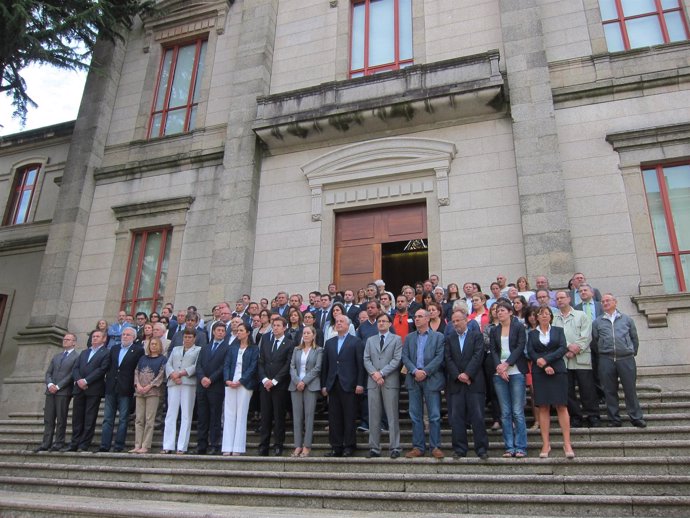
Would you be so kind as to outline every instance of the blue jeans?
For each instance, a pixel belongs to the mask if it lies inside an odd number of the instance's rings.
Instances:
[[[420,383],[414,382],[412,388],[409,389],[409,412],[412,422],[412,429],[413,435],[412,439],[413,447],[417,448],[423,452],[426,450],[426,443],[423,418],[423,408],[424,400],[426,403],[429,422],[430,448],[432,449],[441,447],[441,435],[440,414],[441,402],[440,391],[428,389],[428,382],[426,381]]]
[[[493,380],[501,410],[501,420],[502,430],[505,447],[506,452],[527,454],[527,435],[524,408],[526,395],[525,378],[525,374],[519,373],[509,376],[509,382],[505,381],[497,375],[494,375]]]
[[[119,415],[118,427],[115,440],[115,450],[123,450],[125,445],[129,415],[129,411],[131,398],[128,396],[122,396],[115,394],[106,394],[105,399],[104,415],[102,427],[102,434],[101,447],[109,449],[111,445],[116,411]]]

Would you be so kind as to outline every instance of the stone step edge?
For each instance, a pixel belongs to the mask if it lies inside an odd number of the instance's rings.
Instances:
[[[467,483],[476,482],[509,483],[527,482],[557,484],[600,483],[614,484],[619,483],[642,484],[690,484],[690,475],[574,475],[563,475],[550,473],[513,475],[500,473],[496,474],[480,474],[472,473],[450,474],[358,473],[330,473],[302,471],[269,472],[243,470],[234,472],[236,476],[251,478],[292,479],[308,479],[350,480],[354,478],[373,481],[382,480],[406,482],[444,482]],[[25,470],[38,469],[46,471],[94,473],[123,473],[121,468],[110,466],[91,466],[85,465],[0,462],[0,469],[16,468]],[[206,469],[130,467],[122,476],[128,476],[133,474],[165,476],[229,476],[228,472],[213,471]]]
[[[78,487],[74,486],[73,481],[56,479],[47,484],[44,479],[36,479],[25,477],[12,477],[0,476],[0,484],[6,484],[36,486],[68,487],[75,490],[108,488],[108,490],[129,491],[131,496],[137,492],[144,492],[162,495],[169,492],[193,495],[197,497],[202,494],[233,496],[256,496],[290,498],[308,498],[326,500],[369,500],[378,502],[382,500],[437,503],[441,501],[455,503],[476,502],[523,504],[534,504],[535,495],[511,495],[470,493],[437,493],[354,491],[306,489],[244,488],[232,488],[213,486],[194,487],[155,483],[142,484],[127,482],[115,482],[81,481]],[[628,496],[610,495],[539,495],[539,504],[571,504],[653,506],[659,508],[682,505],[690,507],[690,496],[642,496],[632,495]]]

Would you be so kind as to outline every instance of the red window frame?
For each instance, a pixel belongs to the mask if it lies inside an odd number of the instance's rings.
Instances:
[[[679,292],[685,292],[689,290],[686,284],[681,258],[682,255],[690,255],[690,250],[680,250],[679,247],[673,215],[669,198],[669,194],[664,175],[664,168],[673,166],[684,165],[690,165],[687,161],[686,162],[658,165],[651,167],[644,167],[642,171],[655,171],[659,188],[659,194],[663,208],[668,237],[671,250],[667,252],[659,252],[655,242],[657,257],[672,257],[675,269]],[[646,200],[648,195],[646,185],[645,186],[645,194]]]
[[[413,64],[413,58],[400,60],[400,36],[399,32],[400,14],[399,0],[394,0],[394,47],[395,57],[393,62],[374,66],[369,66],[369,32],[370,10],[371,0],[353,0],[351,3],[349,52],[350,54],[350,69],[349,73],[350,77],[362,75],[366,76],[386,71],[398,70],[404,66]],[[365,4],[364,29],[364,68],[352,69],[352,52],[354,12],[355,6]]]
[[[22,167],[17,171],[11,197],[5,219],[3,225],[14,225],[27,223],[30,211],[37,185],[41,167],[40,163],[34,163]],[[22,200],[28,191],[29,197],[25,210],[21,210]],[[28,183],[31,171],[36,173],[32,184]]]
[[[158,297],[161,275],[162,266],[164,259],[167,242],[171,237],[172,231],[172,227],[156,227],[132,231],[131,241],[126,272],[126,276],[122,294],[120,310],[125,310],[127,304],[131,304],[131,309],[130,314],[136,314],[138,304],[143,301],[151,301],[151,311],[160,311],[159,304],[162,304],[163,297]],[[152,297],[139,297],[140,283],[148,235],[156,232],[161,232],[163,233],[159,249],[154,285],[152,292]],[[136,239],[138,235],[142,236],[139,255],[137,262],[134,285],[131,298],[127,298],[127,288],[129,284],[131,268],[134,257]]]
[[[687,39],[689,37],[689,29],[686,17],[683,8],[682,0],[678,0],[678,7],[664,9],[660,0],[654,0],[657,10],[631,16],[624,16],[623,4],[624,0],[614,0],[618,18],[612,19],[602,20],[603,25],[618,24],[625,50],[630,50],[636,47],[631,47],[627,27],[625,22],[629,20],[655,16],[658,20],[663,37],[664,43],[670,43],[670,39],[664,14],[675,12],[680,12]]]
[[[8,296],[4,294],[0,294],[0,327],[2,324],[4,319],[4,315],[7,302]]]
[[[156,138],[166,136],[165,130],[168,116],[171,111],[176,111],[185,110],[185,119],[183,132],[188,132],[193,121],[191,121],[191,113],[198,103],[194,101],[194,96],[196,88],[196,83],[202,47],[206,40],[204,39],[199,39],[192,42],[186,42],[163,48],[157,76],[148,128],[148,138]],[[186,105],[176,106],[171,109],[169,105],[171,92],[180,49],[193,45],[196,46],[194,60]],[[165,60],[168,51],[172,51],[173,53],[165,89],[165,97],[161,110],[156,110]],[[161,122],[158,134],[152,134],[154,117],[161,114]]]

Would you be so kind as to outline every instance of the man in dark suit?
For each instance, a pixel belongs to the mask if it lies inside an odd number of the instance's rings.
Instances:
[[[287,319],[288,315],[288,310],[289,306],[288,302],[289,296],[287,292],[281,291],[276,294],[276,307],[271,312],[278,314],[282,317]]]
[[[601,302],[602,296],[600,292],[597,288],[591,287],[587,282],[583,273],[578,272],[573,275],[570,282],[572,287],[569,295],[570,295],[573,307],[576,309],[575,306],[579,305],[582,301],[579,291],[579,287],[584,284],[588,284],[590,287],[594,301]]]
[[[74,382],[72,420],[72,438],[69,445],[65,447],[60,451],[88,451],[94,434],[100,403],[105,391],[105,383],[104,379],[110,365],[110,352],[105,346],[106,336],[103,332],[96,330],[91,335],[92,343],[91,347],[82,352],[75,364],[72,375]]]
[[[290,375],[289,371],[294,345],[285,335],[287,321],[282,317],[274,317],[272,321],[272,334],[268,334],[262,337],[259,354],[258,369],[258,374],[261,384],[260,389],[260,406],[261,410],[260,437],[258,452],[259,456],[267,456],[269,452],[270,441],[272,431],[274,443],[273,447],[275,456],[282,455],[284,446],[285,434],[285,422]]]
[[[407,370],[406,383],[409,394],[409,411],[413,428],[412,449],[406,454],[406,458],[414,458],[423,456],[426,449],[426,442],[423,418],[423,406],[426,401],[429,421],[429,440],[432,457],[439,459],[443,458],[444,454],[440,448],[441,442],[440,420],[441,398],[440,393],[445,384],[443,372],[444,348],[444,338],[442,334],[429,329],[429,313],[423,309],[418,309],[415,314],[416,331],[409,333],[404,341],[402,359]]]
[[[208,343],[206,332],[203,328],[198,328],[199,320],[198,314],[190,311],[185,316],[184,324],[180,324],[177,328],[170,342],[166,355],[169,356],[174,347],[182,345],[184,329],[189,328],[194,329],[196,333],[195,345],[202,347]]]
[[[473,432],[475,453],[483,460],[488,459],[488,449],[489,443],[484,421],[485,382],[483,371],[484,343],[482,333],[467,328],[467,316],[460,310],[453,312],[451,320],[454,330],[445,342],[445,366],[447,377],[447,395],[452,394],[449,399],[452,409],[449,413],[452,432],[452,447],[456,458],[465,457],[468,450],[467,424],[471,424]]]
[[[74,352],[76,344],[76,335],[67,332],[62,341],[63,351],[53,357],[45,375],[46,393],[44,412],[44,433],[42,443],[34,452],[47,451],[59,451],[64,445],[68,409],[73,390],[73,381],[72,374],[74,366],[78,358],[78,353]]]
[[[134,372],[139,360],[144,353],[143,346],[136,341],[136,330],[132,328],[127,328],[122,331],[120,344],[113,347],[110,351],[110,364],[105,380],[105,403],[101,442],[99,452],[110,452],[116,413],[119,414],[119,419],[114,448],[114,452],[120,452],[124,449],[130,412],[130,406],[134,392]]]
[[[363,394],[366,373],[363,362],[364,345],[360,339],[348,334],[350,319],[343,315],[338,315],[335,321],[335,330],[339,335],[328,340],[325,345],[322,362],[321,377],[322,394],[328,398],[329,408],[329,440],[332,449],[326,456],[333,457],[349,457],[353,455],[356,448],[356,434],[355,423],[357,407],[357,395]]]
[[[345,309],[346,314],[356,328],[357,328],[359,324],[358,319],[358,315],[360,310],[359,306],[355,302],[355,295],[353,290],[349,289],[344,291],[344,300],[343,304]]]
[[[219,454],[221,450],[222,437],[221,424],[225,387],[223,376],[224,361],[229,349],[226,333],[226,328],[224,322],[216,322],[212,328],[213,340],[202,348],[198,358],[196,367],[197,385],[196,397],[197,409],[197,454]]]

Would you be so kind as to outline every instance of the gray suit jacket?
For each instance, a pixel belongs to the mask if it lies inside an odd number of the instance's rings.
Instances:
[[[315,349],[309,349],[307,352],[306,369],[306,373],[303,380],[305,384],[305,389],[313,392],[320,391],[321,387],[320,375],[323,349],[320,346]],[[290,391],[296,391],[296,385],[300,382],[299,373],[299,369],[301,362],[302,355],[304,351],[298,348],[294,348],[290,364],[290,383],[288,389]]]
[[[423,369],[427,374],[427,379],[422,383],[427,383],[430,390],[442,390],[445,385],[445,379],[443,370],[444,352],[444,335],[429,329],[427,341],[424,352],[424,364]],[[406,376],[406,385],[409,389],[415,387],[416,382],[413,374],[417,369],[416,363],[417,357],[417,344],[418,332],[415,331],[408,334],[403,345],[402,360],[408,372]]]
[[[364,355],[364,366],[367,372],[368,376],[367,388],[375,388],[378,386],[371,376],[375,372],[380,372],[384,378],[384,386],[388,388],[399,388],[400,384],[400,378],[399,373],[402,360],[402,341],[399,336],[389,332],[384,342],[383,350],[381,350],[380,343],[380,333],[370,337],[365,344]]]
[[[199,354],[201,350],[201,347],[194,345],[187,352],[183,354],[184,350],[183,346],[174,347],[170,355],[166,364],[166,370],[167,386],[179,386],[169,377],[173,372],[187,370],[187,376],[182,376],[182,385],[189,385],[193,386],[197,384],[196,373],[196,365]]]
[[[79,353],[74,349],[62,360],[64,351],[55,355],[52,359],[46,372],[45,378],[46,390],[45,394],[49,394],[47,388],[50,383],[57,385],[59,389],[55,395],[68,396],[72,394],[73,390],[73,369],[79,357]]]

